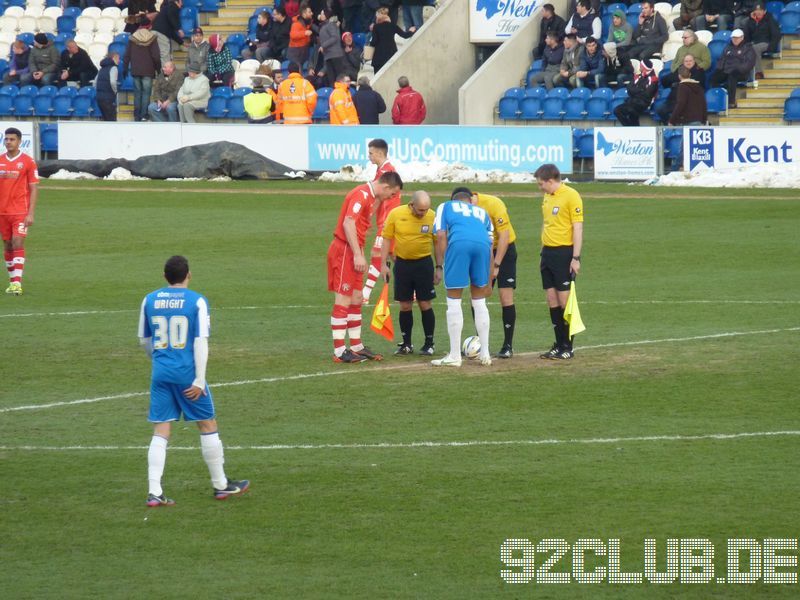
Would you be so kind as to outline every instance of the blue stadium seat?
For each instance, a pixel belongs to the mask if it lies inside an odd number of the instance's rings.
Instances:
[[[77,88],[70,86],[65,86],[58,89],[57,96],[66,96],[71,98],[77,95]]]
[[[23,41],[28,47],[32,47],[34,42],[34,32],[22,32],[17,35],[17,40]]]
[[[563,105],[565,101],[561,98],[548,96],[542,104],[542,119],[547,120],[561,120],[563,116],[564,110]],[[563,88],[555,88],[558,89],[565,89]]]
[[[790,96],[791,98],[800,97],[800,88],[794,88],[790,94]]]
[[[603,88],[598,88],[592,91],[592,98],[601,98],[609,101],[613,98],[614,94],[614,90],[608,87],[601,87]]]
[[[52,103],[52,116],[57,117],[70,117],[72,114],[72,98],[68,95],[63,95],[59,94],[54,97]]]
[[[616,10],[620,10],[624,12],[627,12],[628,7],[625,3],[621,3],[617,3],[605,4],[601,5],[602,10],[603,14],[612,14]]]
[[[224,118],[227,113],[227,98],[221,95],[212,96],[209,100],[205,115],[209,118]]]
[[[519,100],[515,97],[504,97],[500,99],[499,106],[499,116],[501,119],[510,120],[518,118],[519,108]],[[319,101],[317,105],[319,107]]]
[[[586,101],[585,106],[587,112],[586,119],[591,120],[603,120],[608,117],[609,107],[609,102],[605,97],[593,97]]]
[[[108,53],[110,54],[115,52],[118,53],[121,59],[124,58],[125,53],[127,49],[127,43],[117,42],[112,42],[108,48]]]
[[[726,113],[728,105],[728,91],[724,88],[712,88],[706,91],[707,111],[709,113]]]
[[[51,115],[54,95],[43,95],[39,94],[34,98],[33,103],[34,115],[37,116],[47,117]]]
[[[318,102],[323,102],[327,103],[330,96],[333,92],[333,88],[329,87],[322,87],[317,90]]]
[[[54,123],[39,123],[40,141],[40,149],[45,152],[56,152],[58,149],[58,126]]]
[[[217,12],[219,9],[219,4],[218,0],[201,0],[200,11],[203,12]]]
[[[606,119],[613,120],[616,118],[614,111],[617,107],[625,102],[626,98],[615,98],[608,104],[608,114],[606,115]]]
[[[581,120],[585,119],[587,112],[585,108],[585,99],[578,97],[569,97],[563,104],[564,113],[563,118],[566,120]]]
[[[248,38],[255,38],[257,31],[257,16],[251,16],[248,20],[248,25],[247,29],[248,33]]]
[[[198,11],[201,5],[201,0],[183,0],[182,7],[185,8],[193,8]],[[184,32],[187,33],[188,35],[188,32]]]
[[[329,121],[330,110],[328,101],[321,102],[318,100],[316,107],[312,116],[312,120],[316,122],[325,122]]]
[[[131,73],[127,73],[125,78],[120,81],[118,79],[118,89],[121,91],[134,91],[134,86],[133,77]]]
[[[6,95],[14,97],[20,93],[19,86],[12,84],[8,84],[10,85],[5,85],[0,88],[0,95]]]
[[[774,0],[766,2],[766,11],[770,12],[777,20],[780,15],[784,9],[784,3],[779,0]]]
[[[800,121],[800,97],[790,97],[785,100],[784,107],[784,119],[790,123]]]
[[[113,41],[116,43],[122,43],[127,44],[129,40],[130,34],[126,32],[120,32],[114,36]]]
[[[39,92],[39,88],[34,85],[31,84],[20,87],[20,94],[27,94],[33,96],[37,95]]]
[[[23,9],[26,5],[26,0],[8,0],[4,3],[6,7],[15,6],[22,7]]]
[[[46,85],[41,87],[38,91],[38,95],[43,96],[51,96],[51,97],[56,95],[58,91],[57,87],[53,85]]]
[[[682,155],[682,128],[664,128],[664,146],[665,158],[671,159],[674,165]]]
[[[712,37],[712,40],[722,40],[728,42],[730,41],[731,31],[727,30],[719,30],[715,32]]]
[[[217,97],[230,98],[233,94],[233,90],[229,87],[224,86],[220,87],[212,88],[211,95],[213,97]]]
[[[525,88],[519,87],[514,87],[506,90],[504,93],[503,97],[508,98],[522,99],[525,95]]]
[[[196,8],[183,6],[180,10],[180,21],[182,30],[186,33],[190,32],[197,26],[198,20],[198,12]]]
[[[520,118],[527,120],[537,120],[541,118],[542,109],[541,105],[542,101],[540,98],[532,97],[526,97],[519,101]]]
[[[557,98],[563,100],[569,97],[570,92],[567,88],[561,87],[556,87],[547,91],[547,98]]]
[[[617,98],[627,99],[628,95],[627,88],[623,87],[614,91],[612,99],[619,99]]]
[[[63,15],[57,18],[57,29],[59,34],[69,34],[70,38],[74,34],[76,27],[76,18],[65,14],[61,14]]]
[[[237,34],[232,34],[227,38],[226,43],[233,58],[237,58],[241,56],[241,51],[246,45],[246,39],[245,35],[240,33],[235,33]]]
[[[713,66],[714,66],[722,54],[723,50],[728,44],[728,42],[724,40],[712,40],[708,45],[709,53],[710,51]]]
[[[93,96],[89,94],[79,94],[73,98],[72,102],[73,116],[80,117],[89,117],[92,113],[92,106]]]
[[[0,94],[0,116],[9,116],[13,114],[14,108],[13,106],[14,96],[2,94]]]
[[[543,66],[543,60],[541,59],[537,59],[535,60],[534,60],[529,68],[529,72],[537,72],[542,70]]]
[[[62,15],[66,15],[76,18],[81,15],[82,11],[81,7],[74,6],[70,6],[63,9]]]
[[[800,11],[800,1],[798,0],[794,0],[785,4],[784,10],[789,10]]]
[[[526,88],[525,93],[525,98],[536,98],[540,100],[544,100],[547,96],[547,89],[541,86],[532,87]]]
[[[577,88],[570,91],[569,96],[571,98],[579,98],[584,100],[588,100],[592,95],[592,90],[585,87]]]
[[[267,7],[266,5],[255,8],[252,14],[252,16],[257,16],[262,12],[266,12],[272,16],[272,8],[268,6]],[[280,5],[280,2],[275,2],[276,6]]]
[[[367,40],[367,33],[353,33],[353,39],[354,45],[358,46],[358,47],[363,49],[366,44]]]
[[[582,130],[577,142],[577,157],[582,159],[594,157],[594,134],[593,129]]]
[[[793,35],[798,33],[798,27],[800,27],[800,10],[791,10],[787,7],[780,15],[779,20],[781,32],[785,35]]]
[[[227,100],[226,109],[227,107],[227,118],[242,119],[247,117],[247,114],[244,108],[243,96],[235,95]]]

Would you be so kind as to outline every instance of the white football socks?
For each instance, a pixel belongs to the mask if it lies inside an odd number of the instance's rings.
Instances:
[[[202,456],[208,467],[212,483],[215,489],[223,489],[227,487],[227,479],[224,470],[224,455],[223,446],[217,431],[212,433],[205,433],[200,435]]]
[[[461,303],[461,299],[447,297],[447,307],[446,311],[447,325],[450,342],[450,358],[457,360],[461,360],[461,338],[463,327],[463,315]]]
[[[476,299],[472,298],[472,305],[474,312],[474,319],[476,328],[481,344],[481,356],[490,356],[489,347],[490,317],[485,298]]]
[[[148,452],[148,477],[149,493],[160,497],[163,493],[161,482],[165,466],[168,439],[153,434]]]

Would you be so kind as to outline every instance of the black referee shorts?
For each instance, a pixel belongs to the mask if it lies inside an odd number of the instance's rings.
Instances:
[[[551,247],[543,246],[541,253],[541,258],[540,267],[543,289],[547,289],[554,288],[559,291],[569,291],[571,280],[570,265],[573,254],[573,246],[567,246]]]
[[[516,289],[517,265],[517,253],[515,243],[511,243],[508,247],[503,259],[500,264],[496,284],[498,288],[507,288]]]
[[[434,285],[434,264],[432,258],[429,256],[424,258],[412,260],[397,258],[393,266],[394,280],[394,300],[401,302],[409,302],[414,300],[415,294],[417,300],[428,301],[436,297]]]

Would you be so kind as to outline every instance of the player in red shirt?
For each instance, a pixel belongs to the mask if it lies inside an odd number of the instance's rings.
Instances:
[[[4,131],[4,142],[7,152],[0,157],[0,234],[3,238],[5,263],[9,274],[10,284],[6,290],[6,294],[19,295],[23,293],[21,282],[25,259],[24,242],[29,227],[33,224],[35,208],[38,195],[38,172],[36,162],[28,155],[19,150],[22,135],[19,129],[9,128]]]
[[[381,204],[402,189],[402,180],[396,172],[389,172],[374,181],[355,187],[345,198],[328,252],[328,290],[335,293],[331,321],[331,327],[334,349],[334,362],[354,363],[366,360],[381,360],[382,356],[371,351],[361,343],[361,322],[363,274],[367,264],[364,255],[364,248],[367,231],[370,227],[372,214],[380,209]],[[346,348],[345,336],[350,339],[350,349]]]
[[[376,284],[381,272],[381,247],[383,239],[381,235],[386,218],[390,212],[401,204],[401,196],[399,192],[383,202],[376,214],[377,232],[373,246],[371,250],[370,265],[367,274],[367,279],[362,291],[363,303],[368,303],[370,295]],[[376,181],[383,173],[396,171],[394,167],[387,159],[388,145],[384,139],[374,139],[368,143],[368,156],[370,161],[377,166]]]

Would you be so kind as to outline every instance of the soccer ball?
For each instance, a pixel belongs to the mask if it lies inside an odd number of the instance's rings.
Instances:
[[[481,349],[481,345],[480,340],[478,336],[468,336],[464,341],[462,345],[462,351],[463,355],[467,358],[472,359],[476,358],[479,354]]]

